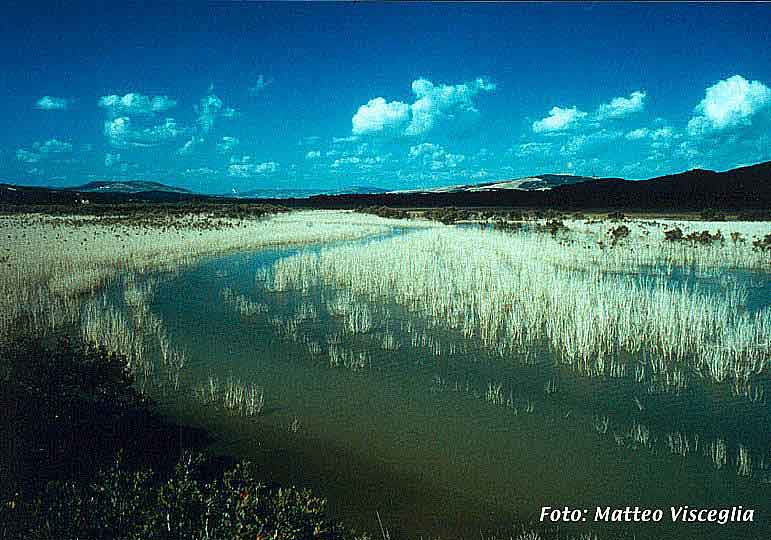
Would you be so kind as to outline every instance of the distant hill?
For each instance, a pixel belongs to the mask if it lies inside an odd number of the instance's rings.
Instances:
[[[585,182],[594,180],[595,178],[562,174],[543,174],[543,175],[475,184],[457,185],[426,189],[394,191],[389,193],[469,193],[502,190],[517,190],[526,191],[549,190],[558,186]]]
[[[183,188],[175,187],[156,182],[146,181],[93,181],[81,186],[68,188],[63,188],[69,191],[87,192],[88,193],[96,192],[131,193],[154,192],[187,193],[192,193],[191,191]]]
[[[366,205],[405,207],[440,207],[444,206],[473,207],[553,207],[578,209],[605,208],[696,210],[712,207],[723,209],[771,209],[771,161],[722,172],[696,170],[639,181],[610,178],[595,179],[562,175],[545,175],[511,181],[440,188],[428,191],[395,192],[368,195],[312,196],[307,206],[334,207],[342,208]]]
[[[724,208],[771,208],[771,162],[759,164],[720,172],[698,169],[641,181],[631,181],[620,179],[602,179],[590,182],[561,186],[554,189],[552,193],[554,200],[575,206],[585,206],[595,204],[600,201],[610,206],[652,208],[689,208],[696,209],[709,207]]]
[[[330,190],[328,189],[291,189],[286,188],[264,189],[257,189],[240,192],[233,192],[222,194],[224,197],[270,199],[301,199],[319,195],[365,194],[371,194],[384,193],[387,191],[381,188],[366,186],[355,186],[345,189]]]
[[[181,202],[199,200],[210,200],[214,198],[195,194],[189,191],[153,183],[145,183],[147,189],[142,189],[139,185],[133,187],[134,191],[126,191],[123,186],[111,186],[101,190],[98,186],[101,182],[96,182],[73,188],[58,188],[32,187],[0,183],[0,204],[23,205],[37,205],[41,204],[72,205],[87,203],[112,204],[123,203]]]
[[[238,198],[202,195],[152,182],[93,182],[77,188],[61,189],[27,187],[0,183],[0,204],[76,204],[85,199],[93,203],[216,201],[275,203],[293,207],[316,208],[353,208],[362,206],[423,207],[455,206],[462,207],[545,207],[580,209],[593,208],[695,210],[713,207],[720,209],[771,209],[771,162],[721,172],[698,169],[646,180],[632,181],[616,178],[595,179],[566,175],[545,175],[481,184],[472,184],[417,191],[385,192],[379,188],[357,187],[346,193],[334,192],[321,194],[313,190],[255,190],[240,194]]]

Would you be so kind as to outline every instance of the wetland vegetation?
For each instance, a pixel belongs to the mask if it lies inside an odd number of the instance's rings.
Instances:
[[[335,524],[338,518],[376,536],[559,538],[621,537],[629,531],[610,527],[542,530],[536,522],[541,505],[622,502],[634,498],[647,506],[681,504],[766,506],[771,470],[769,359],[771,355],[771,254],[769,221],[691,221],[604,213],[587,216],[550,211],[390,210],[287,212],[277,207],[251,207],[237,211],[203,207],[191,212],[125,208],[112,211],[12,213],[0,216],[0,284],[3,397],[15,413],[5,427],[19,444],[8,445],[3,514],[9,539],[25,527],[29,538],[72,537],[75,522],[89,539],[104,525],[126,531],[124,537],[202,537],[343,538],[352,534]],[[678,537],[678,529],[640,528],[637,538]],[[752,538],[766,523],[752,529],[728,525],[724,538]],[[194,453],[203,450],[245,461],[225,464]]]

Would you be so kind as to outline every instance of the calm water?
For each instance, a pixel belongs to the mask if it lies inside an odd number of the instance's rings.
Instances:
[[[205,261],[160,282],[150,309],[161,318],[171,339],[189,355],[179,392],[158,392],[164,410],[186,423],[207,428],[216,439],[211,449],[263,463],[267,479],[308,487],[328,498],[333,513],[346,523],[379,534],[377,511],[394,538],[475,538],[537,521],[541,506],[585,508],[638,506],[665,509],[665,521],[651,525],[604,525],[587,523],[561,530],[598,533],[601,538],[704,539],[770,538],[771,414],[766,402],[752,403],[720,389],[693,385],[682,393],[647,391],[629,379],[589,380],[555,366],[547,351],[534,351],[522,358],[501,358],[481,349],[479,344],[392,305],[370,305],[374,326],[368,333],[352,335],[343,331],[343,321],[325,309],[334,291],[311,290],[309,294],[267,292],[255,278],[256,272],[297,249],[242,253]],[[241,418],[195,400],[191,389],[212,375],[224,380],[230,375],[265,387],[265,412],[257,418]],[[721,525],[670,524],[669,506],[755,508],[755,524]],[[750,284],[748,305],[757,310],[768,301],[768,280],[738,275]],[[239,296],[262,307],[250,314],[239,313],[232,299]],[[328,352],[330,341],[351,360],[331,367]],[[725,463],[708,449],[725,449]],[[675,280],[702,279],[678,274]],[[386,351],[382,343],[388,335],[391,341]]]

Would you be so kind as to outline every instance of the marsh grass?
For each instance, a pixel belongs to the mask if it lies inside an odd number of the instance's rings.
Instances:
[[[700,379],[732,388],[733,393],[761,401],[763,389],[754,382],[768,373],[768,359],[771,352],[771,309],[745,310],[746,290],[730,288],[721,292],[686,283],[674,283],[660,275],[639,276],[650,265],[681,264],[706,268],[747,266],[767,270],[757,251],[723,246],[702,254],[702,247],[669,249],[661,240],[647,245],[600,248],[579,236],[566,245],[546,234],[516,234],[439,228],[373,242],[364,248],[346,246],[322,249],[320,253],[281,258],[268,273],[268,287],[308,291],[312,286],[340,291],[326,305],[331,314],[344,318],[351,334],[366,332],[373,328],[366,305],[385,305],[391,301],[435,325],[481,341],[485,347],[506,358],[530,350],[549,349],[557,362],[569,366],[579,374],[592,377],[633,378],[655,390],[683,391],[693,380]],[[445,343],[421,330],[411,332],[412,347],[424,347],[439,357],[446,352]],[[631,223],[629,237],[634,237],[635,225]]]
[[[98,292],[118,282],[123,275],[132,274],[139,276],[155,272],[175,272],[207,255],[274,246],[350,240],[385,234],[394,226],[405,227],[404,223],[379,217],[337,211],[297,212],[266,217],[262,211],[253,215],[233,216],[202,213],[176,213],[144,219],[134,215],[62,216],[39,214],[0,215],[0,235],[4,240],[5,252],[0,263],[0,340],[5,341],[22,335],[51,332],[78,321],[81,302]],[[245,315],[264,311],[263,307],[236,296],[232,299],[236,308]],[[124,299],[127,305],[141,303],[142,290],[128,287]],[[415,223],[412,227],[431,227],[429,223]]]

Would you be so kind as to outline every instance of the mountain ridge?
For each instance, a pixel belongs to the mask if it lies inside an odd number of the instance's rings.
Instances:
[[[148,191],[120,192],[117,187],[93,182],[85,185],[92,191],[76,188],[40,188],[0,183],[0,203],[15,204],[72,204],[87,200],[98,203],[212,201],[257,202],[309,208],[352,208],[371,205],[400,207],[481,206],[596,208],[665,208],[669,209],[738,208],[771,208],[771,161],[720,172],[698,169],[642,180],[627,180],[620,178],[594,178],[566,175],[541,175],[511,180],[460,185],[417,191],[387,191],[361,185],[362,193],[325,193],[288,198],[243,196],[239,198],[200,194],[154,182],[138,182],[132,188],[153,188]],[[253,194],[265,194],[264,189]]]

